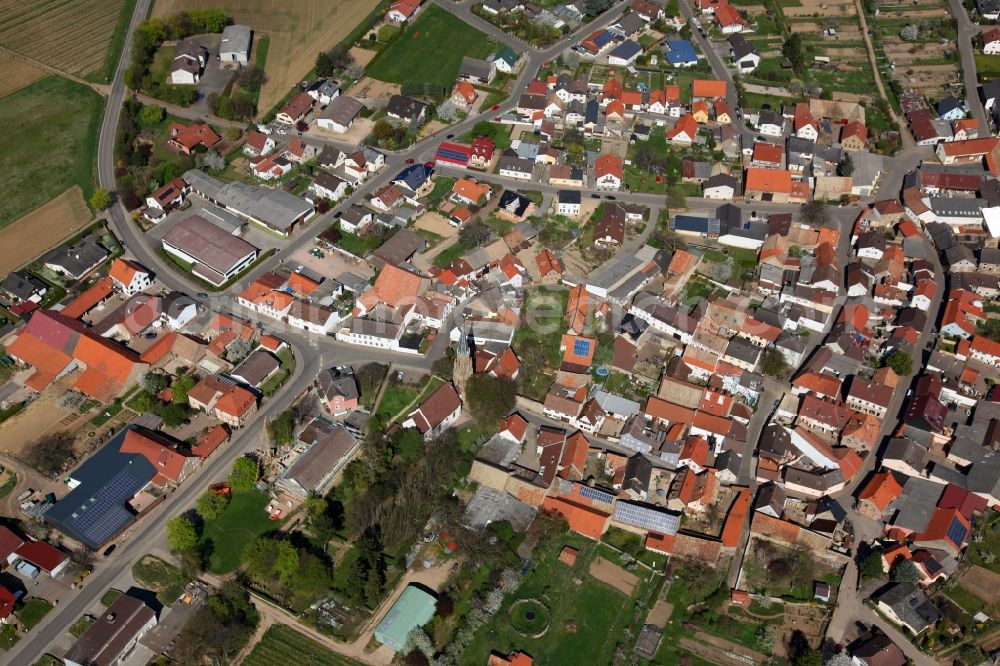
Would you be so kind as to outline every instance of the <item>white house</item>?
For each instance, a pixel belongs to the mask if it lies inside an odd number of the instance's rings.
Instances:
[[[595,171],[595,185],[597,189],[604,190],[619,190],[623,181],[623,165],[621,160],[613,155],[605,154],[600,156],[596,159],[594,167]]]
[[[993,55],[1000,54],[1000,29],[995,28],[984,31],[982,34],[983,38],[983,54]]]
[[[320,113],[316,121],[317,126],[325,130],[341,133],[347,132],[363,108],[363,104],[358,100],[350,96],[345,95],[334,98]]]
[[[340,320],[339,315],[328,308],[312,303],[296,299],[291,303],[286,315],[286,321],[290,326],[313,333],[325,335],[331,333]]]
[[[581,210],[581,192],[576,190],[560,190],[557,194],[556,209],[558,214],[569,216],[576,216],[580,214]]]
[[[737,180],[732,176],[727,174],[718,174],[709,178],[703,185],[703,195],[705,199],[720,200],[732,200],[736,193]]]
[[[311,188],[317,197],[333,201],[337,201],[343,197],[346,193],[348,185],[345,181],[331,174],[321,172],[315,179]]]
[[[114,285],[115,289],[125,296],[130,297],[151,286],[153,274],[140,264],[130,260],[123,259],[119,257],[113,261],[108,274]]]

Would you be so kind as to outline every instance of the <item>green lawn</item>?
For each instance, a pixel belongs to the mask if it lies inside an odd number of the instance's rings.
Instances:
[[[280,523],[270,520],[265,509],[268,503],[268,495],[254,490],[233,493],[231,502],[221,516],[205,523],[202,540],[211,544],[211,552],[207,569],[213,573],[220,574],[229,573],[238,567],[244,550],[249,543],[259,536],[279,526]]]
[[[17,480],[16,473],[15,475],[12,471],[8,480],[2,485],[0,485],[0,498],[2,498],[9,494],[14,488],[16,486]]]
[[[591,561],[601,546],[576,535],[568,534],[557,541],[536,548],[534,568],[516,590],[505,598],[501,609],[477,634],[459,663],[471,665],[485,664],[491,649],[505,654],[515,649],[527,652],[540,664],[611,664],[624,627],[630,623],[636,613],[637,602],[648,592],[650,583],[643,579],[631,598],[590,576],[588,572]],[[547,631],[539,638],[528,638],[514,631],[511,621],[522,624],[521,619],[510,614],[512,603],[521,599],[537,599],[546,607],[551,617]],[[571,569],[556,558],[565,543],[579,549],[576,562]],[[575,631],[566,625],[575,622]],[[608,557],[608,550],[602,549],[602,555]]]
[[[47,77],[0,100],[0,126],[9,129],[0,135],[0,169],[5,175],[4,185],[0,190],[0,228],[48,201],[74,185],[80,185],[87,199],[94,188],[96,151],[100,120],[103,109],[103,98],[88,87],[59,77]]]
[[[956,585],[953,589],[948,590],[944,593],[970,615],[974,615],[985,608],[985,603],[966,589],[960,585]]]
[[[416,398],[419,392],[416,388],[400,384],[393,384],[386,387],[384,391],[376,413],[381,416],[386,420],[391,420]]]
[[[121,591],[113,588],[109,588],[104,594],[101,598],[101,604],[104,606],[110,606],[118,597],[122,595]]]
[[[43,619],[46,614],[55,607],[48,600],[32,598],[23,602],[23,607],[15,613],[22,625],[24,630],[28,631],[39,623]]]
[[[36,662],[34,666],[63,666],[63,661],[49,654],[45,654]]]
[[[456,259],[464,254],[467,250],[457,241],[451,245],[438,253],[433,260],[433,265],[443,268],[447,267]]]
[[[435,5],[429,5],[399,38],[377,56],[367,67],[367,74],[374,78],[393,83],[432,82],[449,89],[453,84],[464,56],[484,59],[497,49],[498,45],[481,32],[447,11]]]
[[[976,526],[976,534],[982,538],[974,541],[968,549],[967,554],[970,563],[978,565],[996,573],[1000,573],[1000,561],[997,557],[997,553],[1000,553],[1000,519],[996,516],[988,518],[982,518]]]
[[[358,666],[358,662],[342,657],[310,638],[286,625],[275,625],[270,627],[243,662],[243,666],[271,666],[275,664],[302,664],[308,666]]]
[[[163,605],[172,605],[183,593],[187,581],[177,567],[153,555],[146,555],[133,566],[133,576],[139,584],[154,592]]]
[[[84,614],[79,618],[70,626],[68,630],[71,635],[78,638],[97,620],[92,616]]]
[[[980,80],[988,80],[993,78],[1000,77],[1000,55],[989,55],[981,53],[976,53],[974,57],[975,59],[976,73]]]
[[[13,624],[4,624],[0,629],[0,650],[6,651],[12,648],[19,639],[20,638]]]

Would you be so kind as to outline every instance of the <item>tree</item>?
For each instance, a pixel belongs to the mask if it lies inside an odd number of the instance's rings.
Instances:
[[[104,188],[97,188],[92,194],[90,198],[90,205],[94,210],[101,211],[107,209],[111,203],[111,199],[109,191]]]
[[[146,127],[151,127],[157,125],[163,120],[165,113],[163,108],[154,104],[144,105],[138,116],[138,120],[140,124]]]
[[[332,60],[327,52],[320,52],[316,57],[314,68],[317,76],[322,77],[327,77],[333,75],[334,68]]]
[[[774,377],[782,377],[789,369],[787,362],[781,352],[776,349],[769,349],[764,352],[762,359],[762,364],[761,368],[764,374]]]
[[[669,209],[682,209],[687,208],[687,203],[686,198],[682,190],[676,187],[672,187],[667,194],[667,204]]]
[[[884,361],[883,366],[892,368],[900,377],[909,376],[913,370],[913,359],[908,353],[897,349],[890,354]]]
[[[451,381],[453,374],[454,361],[446,355],[435,360],[432,364],[431,369],[431,373],[447,381]]]
[[[167,538],[173,552],[185,552],[194,550],[198,545],[199,536],[197,528],[193,520],[189,517],[185,515],[179,515],[170,519],[166,524]]]
[[[356,370],[354,375],[357,382],[362,397],[366,397],[370,396],[373,398],[378,391],[387,373],[388,366],[377,363],[367,363]]]
[[[171,387],[171,395],[173,403],[184,404],[188,404],[188,392],[195,386],[196,382],[195,378],[191,374],[184,373],[177,376]]]
[[[828,210],[827,205],[823,202],[814,200],[802,205],[801,214],[804,221],[808,224],[814,226],[823,226],[827,224],[828,220]]]
[[[805,54],[801,34],[793,32],[786,39],[782,47],[782,54],[791,64],[793,69],[797,74],[802,75],[805,71]]]
[[[918,25],[914,24],[910,24],[901,28],[899,33],[900,37],[903,41],[914,41],[918,39],[920,31]]]
[[[210,491],[200,496],[196,504],[196,510],[205,520],[212,520],[219,517],[229,505],[230,499],[230,494],[218,494]]]
[[[608,10],[615,0],[585,0],[584,6],[585,8],[585,13],[589,16],[596,16]]]
[[[671,17],[675,17],[679,15],[679,0],[668,0],[666,5],[665,12],[666,16]]]
[[[854,171],[854,164],[853,159],[849,153],[845,153],[838,165],[837,170],[839,176],[848,177],[852,175]]]
[[[234,461],[233,467],[229,475],[229,481],[230,485],[233,490],[249,490],[255,486],[260,477],[260,467],[257,461],[247,456],[243,456]]]
[[[516,397],[516,384],[513,380],[498,378],[485,374],[471,376],[466,388],[466,402],[473,415],[481,425],[489,426],[497,423],[514,409]]]
[[[572,70],[576,70],[580,63],[581,57],[579,53],[571,49],[568,49],[562,53],[562,58],[566,67]]]
[[[377,37],[378,41],[384,43],[391,41],[399,32],[399,27],[391,24],[385,24],[378,29]]]
[[[344,72],[346,77],[355,81],[359,80],[365,75],[365,68],[356,62],[353,62],[346,67]]]
[[[295,422],[291,410],[286,410],[280,414],[272,421],[268,423],[267,430],[273,441],[278,444],[290,444],[293,440]]]
[[[459,230],[458,241],[461,246],[466,249],[470,249],[484,245],[491,240],[493,236],[492,231],[486,224],[477,219]]]
[[[206,152],[198,155],[195,161],[197,166],[203,167],[211,170],[220,171],[224,170],[227,165],[225,158],[217,151],[210,150]]]
[[[386,141],[394,136],[394,128],[386,119],[379,119],[374,125],[372,129],[372,136],[380,142]]]
[[[67,463],[74,457],[74,436],[65,430],[51,434],[47,434],[34,441],[28,448],[27,458],[29,463],[40,472],[46,475],[53,475],[62,472]]]
[[[918,568],[911,560],[905,559],[895,565],[890,572],[890,579],[894,582],[910,582],[915,583],[921,580],[922,577]]]
[[[882,577],[883,573],[883,560],[881,552],[876,550],[871,550],[865,557],[861,559],[858,565],[859,574],[862,580],[868,580]]]
[[[141,383],[143,390],[153,395],[157,395],[169,387],[170,379],[168,375],[158,372],[147,372],[142,378]]]

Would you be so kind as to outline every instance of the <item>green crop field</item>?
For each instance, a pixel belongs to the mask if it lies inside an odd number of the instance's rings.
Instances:
[[[404,33],[376,57],[367,68],[367,74],[376,79],[401,84],[411,82],[433,82],[450,89],[456,78],[463,56],[484,59],[500,47],[484,34],[445,10],[435,5],[428,5],[413,24],[409,25]]]
[[[40,206],[75,185],[81,186],[86,199],[93,188],[98,129],[103,108],[103,100],[100,95],[86,86],[58,77],[47,77],[0,99],[0,125],[8,130],[0,136],[0,169],[5,175],[5,185],[0,190],[0,228]]]
[[[260,641],[243,662],[243,666],[271,666],[275,664],[295,664],[305,666],[359,666],[357,662],[334,653],[319,643],[285,625],[274,625],[267,630]]]

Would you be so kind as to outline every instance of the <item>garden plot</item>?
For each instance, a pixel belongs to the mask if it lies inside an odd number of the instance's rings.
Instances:
[[[45,76],[46,72],[37,66],[30,64],[7,52],[0,52],[0,71],[4,72],[4,76],[0,81],[0,98],[18,90]]]
[[[602,582],[606,583],[626,595],[631,595],[639,581],[638,576],[626,571],[619,566],[601,557],[595,557],[590,567],[589,571],[590,575]]]
[[[857,16],[856,6],[853,0],[802,0],[800,7],[783,7],[783,13],[787,18],[808,17],[820,15],[832,17],[849,16]]]

